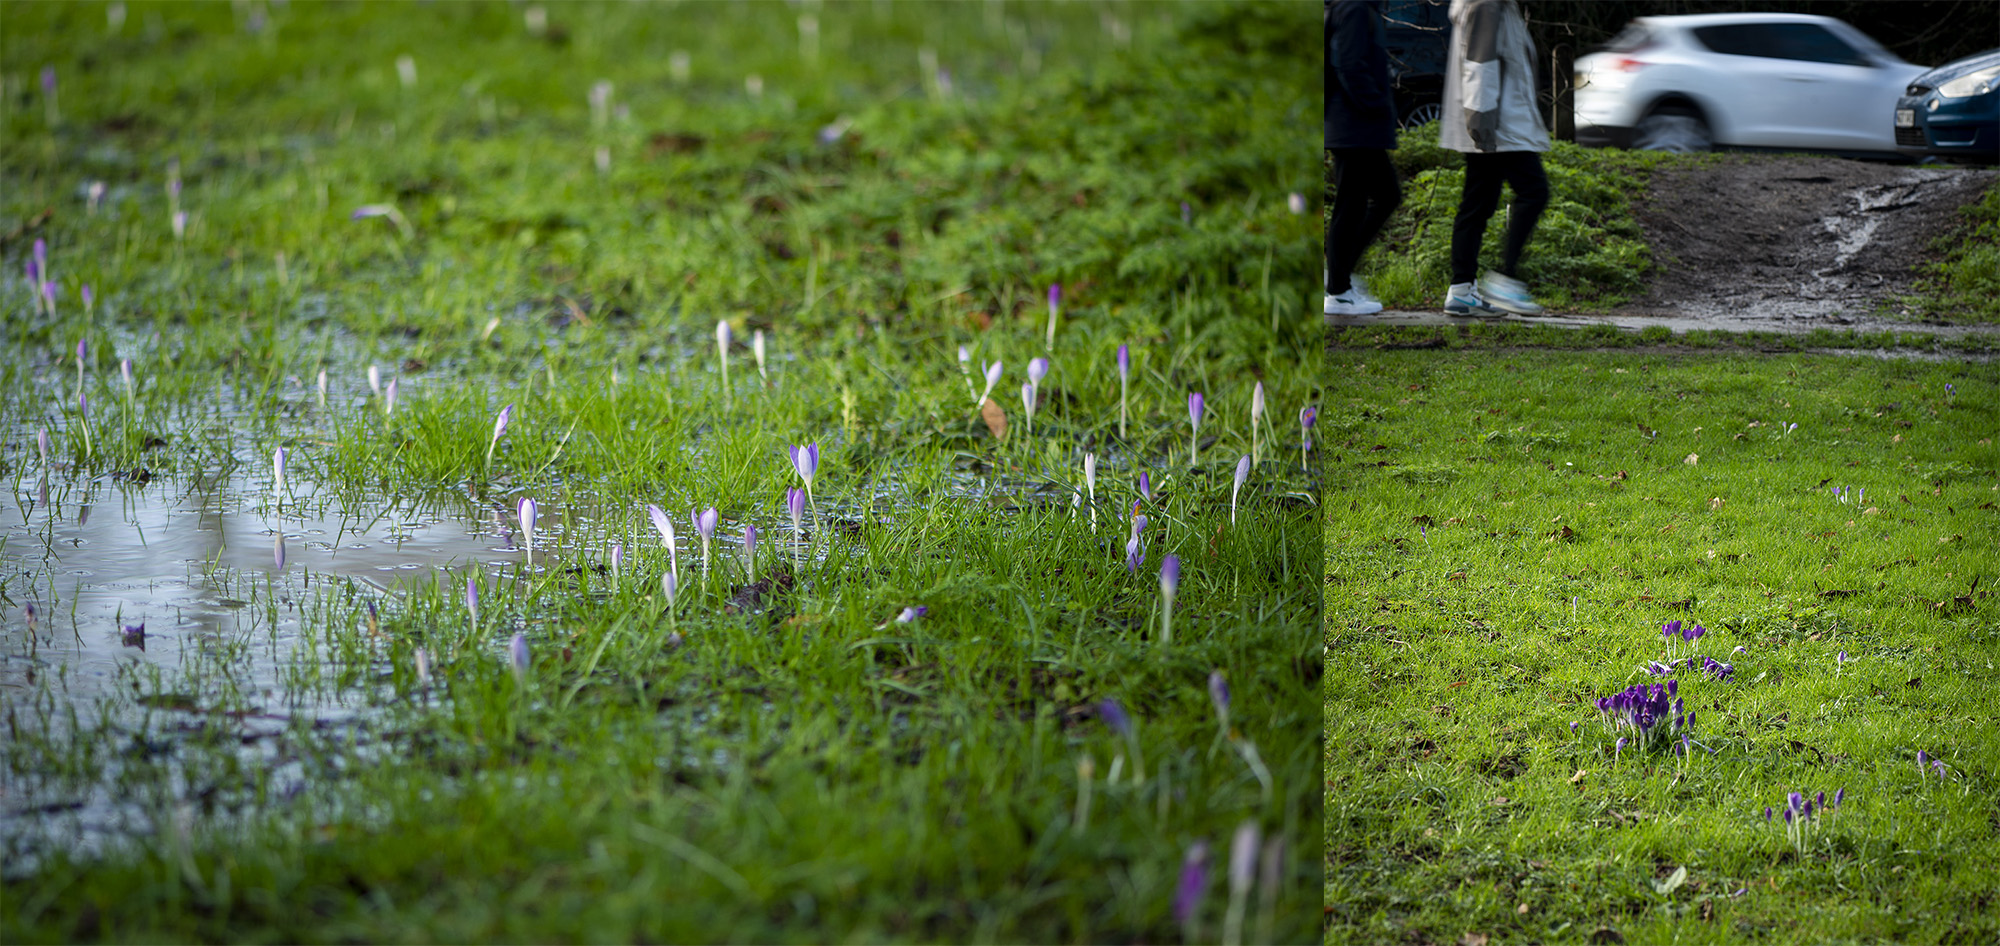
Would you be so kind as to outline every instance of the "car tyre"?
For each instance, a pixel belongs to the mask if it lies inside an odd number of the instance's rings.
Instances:
[[[1709,151],[1713,146],[1713,136],[1707,123],[1697,110],[1683,106],[1669,106],[1653,112],[1640,121],[1634,130],[1633,149],[1685,153]]]

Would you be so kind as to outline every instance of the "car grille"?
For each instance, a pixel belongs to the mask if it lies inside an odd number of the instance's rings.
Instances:
[[[1920,128],[1896,128],[1896,144],[1900,146],[1913,147],[1923,147],[1928,146],[1924,130]]]

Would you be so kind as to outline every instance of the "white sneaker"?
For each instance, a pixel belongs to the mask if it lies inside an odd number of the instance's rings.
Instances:
[[[1544,311],[1542,306],[1535,302],[1522,281],[1494,272],[1488,272],[1483,283],[1483,294],[1490,305],[1516,315],[1529,316],[1539,315]]]
[[[1451,284],[1444,307],[1446,312],[1452,315],[1469,315],[1481,317],[1501,317],[1504,313],[1490,305],[1481,295],[1477,287],[1472,283]]]
[[[1324,315],[1365,315],[1383,312],[1383,304],[1367,296],[1357,285],[1351,285],[1347,291],[1337,295],[1329,294],[1324,297]]]

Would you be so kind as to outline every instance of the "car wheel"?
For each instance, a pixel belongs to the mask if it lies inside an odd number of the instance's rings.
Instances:
[[[1684,153],[1709,151],[1713,145],[1713,137],[1705,120],[1694,110],[1683,107],[1669,107],[1654,112],[1641,120],[1634,132],[1633,148],[1640,150],[1664,151]]]
[[[1404,116],[1401,126],[1405,129],[1415,128],[1422,125],[1440,120],[1442,112],[1440,104],[1433,102],[1414,107]]]

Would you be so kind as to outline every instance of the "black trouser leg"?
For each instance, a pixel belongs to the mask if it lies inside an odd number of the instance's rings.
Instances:
[[[1517,279],[1517,267],[1522,253],[1550,199],[1550,190],[1539,152],[1511,152],[1499,156],[1511,159],[1505,168],[1507,183],[1515,195],[1510,210],[1508,227],[1504,238],[1500,274]]]
[[[1451,280],[1453,284],[1472,283],[1477,273],[1477,261],[1487,224],[1498,205],[1505,154],[1467,153],[1461,200],[1453,224],[1451,244]]]
[[[1351,275],[1361,255],[1400,204],[1402,196],[1396,173],[1385,149],[1344,148],[1334,150],[1335,203],[1326,231],[1326,292],[1335,295],[1345,292],[1351,287]]]

